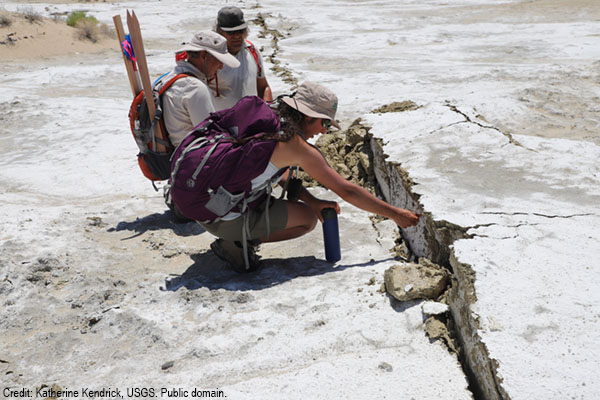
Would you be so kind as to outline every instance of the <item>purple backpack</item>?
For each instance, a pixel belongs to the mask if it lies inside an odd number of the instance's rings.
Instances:
[[[272,183],[279,179],[283,170],[269,181],[253,190],[250,181],[265,171],[277,143],[277,140],[261,138],[266,134],[272,134],[280,131],[279,119],[272,109],[257,96],[248,96],[243,98],[231,108],[213,113],[187,136],[178,147],[173,155],[171,169],[171,195],[174,203],[184,216],[205,223],[211,223],[230,212],[243,212],[256,208],[270,193]],[[233,138],[246,139],[242,144],[235,144]]]

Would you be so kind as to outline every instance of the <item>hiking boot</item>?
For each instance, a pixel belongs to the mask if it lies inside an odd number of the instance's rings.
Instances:
[[[244,257],[243,247],[241,243],[222,239],[217,239],[210,246],[217,257],[228,263],[235,272],[242,273],[252,272],[258,269],[261,264],[259,257],[256,253],[259,243],[249,240],[247,245],[249,265],[249,269],[246,269]]]
[[[173,202],[170,195],[170,184],[168,183],[163,186],[163,195],[165,203],[172,213],[172,221],[177,224],[181,224],[191,222],[195,221],[194,220],[186,217],[179,211]]]
[[[173,203],[173,207],[171,208],[172,214],[173,212],[172,220],[174,223],[179,224],[187,223],[191,222],[195,222],[195,220],[184,216]]]

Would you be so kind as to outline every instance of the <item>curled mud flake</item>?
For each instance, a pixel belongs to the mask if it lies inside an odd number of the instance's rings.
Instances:
[[[425,301],[427,302],[423,303],[422,308],[423,313],[427,316],[431,316],[443,314],[448,313],[449,309],[448,305],[439,302],[431,301]]]
[[[344,178],[366,189],[375,195],[378,191],[373,164],[373,156],[370,144],[371,136],[369,132],[369,127],[361,124],[360,119],[356,119],[347,130],[320,136],[315,145],[321,152],[330,166]],[[303,181],[304,186],[309,187],[318,186],[318,183],[309,176],[303,172],[298,175]]]
[[[432,340],[441,340],[443,344],[447,347],[450,352],[457,353],[458,349],[454,342],[454,341],[446,324],[441,318],[436,316],[432,316],[426,320],[425,325],[425,330],[428,337]]]
[[[397,112],[412,111],[417,109],[421,107],[412,101],[408,100],[398,102],[394,102],[390,104],[382,106],[373,110],[372,113],[384,113]]]

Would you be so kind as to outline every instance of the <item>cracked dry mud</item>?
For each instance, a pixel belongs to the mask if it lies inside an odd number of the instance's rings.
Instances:
[[[19,344],[19,332],[26,332],[25,342],[30,346],[49,346],[48,358],[58,358],[68,347],[66,341],[74,342],[78,352],[87,342],[91,348],[96,342],[94,336],[104,332],[123,337],[109,357],[92,354],[76,354],[88,360],[86,365],[77,365],[84,371],[93,371],[100,363],[132,358],[150,348],[171,350],[169,333],[148,322],[153,316],[138,317],[123,306],[151,309],[161,300],[156,287],[148,286],[154,274],[160,274],[188,257],[196,262],[194,267],[180,275],[175,274],[165,279],[159,291],[169,293],[176,288],[175,307],[201,303],[208,315],[217,315],[234,305],[243,312],[257,300],[247,293],[236,293],[216,287],[206,288],[198,280],[204,271],[202,264],[214,262],[196,249],[203,244],[192,239],[203,232],[196,227],[170,225],[167,215],[141,210],[148,217],[115,223],[98,204],[93,204],[97,212],[82,214],[61,213],[56,219],[77,221],[85,237],[70,244],[87,251],[83,255],[67,251],[38,257],[25,256],[28,247],[9,242],[3,249],[15,255],[13,259],[4,262],[9,271],[26,270],[25,275],[7,274],[0,284],[0,292],[10,309],[0,326],[7,334],[7,345]],[[501,385],[503,379],[497,375],[498,363],[490,358],[477,336],[480,327],[468,307],[477,300],[474,288],[475,274],[469,265],[458,262],[448,248],[457,239],[475,235],[484,236],[467,230],[490,226],[494,223],[462,227],[433,219],[419,203],[419,195],[412,192],[413,183],[401,164],[387,162],[381,142],[370,136],[368,127],[357,121],[349,132],[330,136],[317,144],[327,156],[333,167],[346,177],[376,193],[383,193],[403,207],[410,206],[424,212],[424,225],[415,238],[405,238],[406,247],[400,255],[408,259],[414,250],[453,271],[456,284],[438,300],[451,304],[452,316],[432,316],[427,319],[425,327],[430,337],[438,338],[452,348],[457,335],[461,337],[455,349],[466,358],[479,360],[479,364],[464,366],[494,398],[508,398]],[[533,110],[541,110],[548,115],[559,113],[566,119],[579,119],[585,140],[595,141],[593,117],[589,107],[571,107],[586,110],[585,114],[569,113],[561,109],[562,99],[576,105],[579,99],[562,95],[551,90],[527,89],[522,92],[522,102]],[[446,102],[444,106],[465,119],[455,124],[472,124],[502,134],[511,145],[523,147],[509,134],[520,129],[502,121],[487,122],[490,118],[475,112],[465,111],[460,103]],[[293,86],[298,84],[293,72],[277,60],[279,33],[268,28],[263,15],[254,22],[261,27],[264,37],[271,37],[273,71],[285,82]],[[188,357],[205,360],[222,355],[201,346],[187,354],[153,361],[163,371],[177,370]],[[0,360],[0,372],[13,382],[25,381],[28,371],[16,368],[15,357]],[[378,108],[374,112],[400,112],[414,110],[421,106],[399,98],[396,103]],[[571,218],[588,215],[583,213],[516,213],[509,215],[531,215],[542,218]],[[48,306],[43,311],[22,305],[18,298],[24,292]],[[552,325],[530,325],[524,334],[530,341],[543,329],[555,329]],[[306,325],[306,332],[327,327],[330,321],[318,318]],[[380,276],[358,288],[357,295],[362,295],[380,283]],[[214,333],[218,327],[210,323],[199,326],[198,333]],[[102,274],[80,272],[80,265],[92,269],[94,265],[103,266]],[[52,240],[53,231],[38,226],[41,240]],[[535,125],[545,129],[551,126],[552,118],[541,118]],[[286,314],[294,312],[287,305],[277,305],[274,311]],[[384,372],[395,371],[391,364],[383,361],[377,367]],[[24,217],[13,221],[27,227],[34,221]],[[21,353],[25,359],[34,360],[37,354],[32,350]],[[21,105],[2,103],[2,107],[12,112]],[[7,115],[14,125],[23,116]],[[127,270],[128,262],[143,268]],[[186,318],[193,322],[193,311],[187,311]],[[254,344],[248,344],[241,351],[247,351]],[[373,297],[382,294],[371,290]],[[231,278],[224,273],[222,281]],[[132,255],[130,245],[136,249]],[[493,329],[501,329],[497,323]]]

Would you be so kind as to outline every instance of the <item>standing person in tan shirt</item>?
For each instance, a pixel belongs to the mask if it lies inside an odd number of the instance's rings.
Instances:
[[[248,25],[245,20],[243,12],[238,7],[228,6],[219,10],[214,30],[226,38],[228,51],[240,62],[239,68],[232,68],[225,66],[217,74],[217,79],[211,82],[211,88],[215,96],[215,107],[219,110],[231,107],[244,96],[255,95],[266,101],[273,101],[272,92],[266,77],[261,52],[247,39],[248,33]]]

